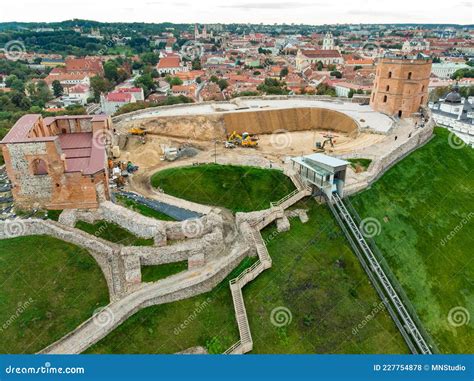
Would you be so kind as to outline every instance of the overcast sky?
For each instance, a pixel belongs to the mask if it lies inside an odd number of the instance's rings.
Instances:
[[[108,22],[120,21],[125,22],[145,22],[156,23],[168,21],[178,23],[294,23],[317,24],[352,23],[441,23],[474,24],[474,14],[473,0],[354,0],[350,1],[314,0],[188,0],[73,0],[12,0],[2,4],[0,15],[0,21],[61,21],[74,18],[87,19]]]

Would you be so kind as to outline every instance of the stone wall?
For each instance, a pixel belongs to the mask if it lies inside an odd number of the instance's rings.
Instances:
[[[434,124],[432,120],[423,128],[418,130],[405,142],[401,144],[394,150],[381,157],[374,160],[368,168],[367,172],[359,174],[360,181],[347,185],[344,190],[344,194],[347,196],[358,192],[366,188],[377,180],[390,168],[415,150],[428,142],[432,138],[433,134]]]

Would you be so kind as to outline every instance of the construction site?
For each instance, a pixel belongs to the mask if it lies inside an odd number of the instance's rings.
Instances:
[[[224,102],[149,109],[115,117],[113,121],[117,136],[117,159],[126,162],[130,161],[141,169],[130,180],[130,189],[146,192],[147,179],[155,172],[165,168],[203,163],[212,163],[250,165],[266,168],[284,168],[290,157],[306,155],[316,152],[342,158],[363,158],[370,159],[372,168],[385,164],[391,154],[408,142],[416,146],[420,143],[415,141],[425,125],[425,118],[421,115],[403,119],[394,118],[372,110],[370,106],[318,97],[290,97],[236,99],[231,102]],[[346,187],[357,190],[367,178],[368,173],[358,173],[350,167]]]

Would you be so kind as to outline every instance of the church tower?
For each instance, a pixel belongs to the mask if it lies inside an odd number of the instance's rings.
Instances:
[[[333,36],[331,32],[327,32],[323,40],[322,50],[334,50],[336,49]]]
[[[194,27],[194,36],[195,40],[198,40],[200,38],[198,24],[196,23]]]

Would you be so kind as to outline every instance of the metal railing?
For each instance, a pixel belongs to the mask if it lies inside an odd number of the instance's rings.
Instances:
[[[333,193],[333,199],[338,210],[341,216],[350,229],[367,260],[371,269],[376,275],[378,280],[385,290],[389,299],[390,299],[407,328],[414,341],[422,354],[430,354],[432,353],[424,338],[398,294],[373,253],[348,211],[344,204],[337,193]]]
[[[428,341],[429,345],[435,353],[438,353],[439,351],[432,337],[425,329],[417,313],[415,308],[395,275],[392,271],[390,266],[385,258],[384,254],[380,250],[372,237],[365,237],[365,239],[386,275],[390,280],[392,285],[395,289],[412,317],[415,323],[421,332],[424,338]],[[346,207],[354,219],[358,226],[360,226],[362,219],[349,199],[345,198],[344,201]]]
[[[299,193],[300,191],[299,189],[295,189],[295,190],[288,194],[284,197],[278,201],[274,202],[270,202],[271,207],[275,207],[279,206],[291,198]]]

